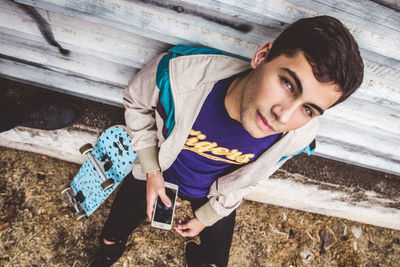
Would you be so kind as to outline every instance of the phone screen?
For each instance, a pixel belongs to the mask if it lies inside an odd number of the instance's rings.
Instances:
[[[165,190],[166,190],[166,194],[171,201],[172,204],[170,208],[164,205],[164,204],[158,196],[157,201],[156,208],[155,208],[153,221],[162,223],[167,224],[172,224],[172,223],[175,201],[177,190],[166,187]]]

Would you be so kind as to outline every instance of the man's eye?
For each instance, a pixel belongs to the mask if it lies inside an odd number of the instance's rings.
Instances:
[[[304,106],[305,112],[306,112],[308,116],[312,117],[313,116],[313,112],[311,108],[308,106]]]
[[[285,78],[282,78],[282,81],[285,86],[291,91],[293,91],[293,89],[292,84],[289,82],[290,81]]]

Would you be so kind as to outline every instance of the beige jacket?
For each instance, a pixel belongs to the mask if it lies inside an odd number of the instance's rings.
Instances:
[[[124,92],[125,116],[128,130],[132,137],[132,148],[139,154],[132,171],[135,178],[146,180],[145,172],[159,169],[163,171],[170,167],[180,152],[207,96],[217,81],[226,78],[250,68],[249,63],[236,58],[223,55],[197,55],[183,56],[169,60],[169,75],[175,110],[175,125],[169,137],[165,140],[162,134],[163,121],[155,109],[159,100],[159,90],[156,85],[156,73],[158,64],[164,53],[148,64],[137,74],[132,78]],[[287,159],[279,161],[283,157],[290,157],[306,147],[315,139],[319,125],[318,119],[314,119],[302,127],[287,133],[255,161],[242,167],[227,175],[218,178],[212,185],[208,195],[210,201],[195,211],[195,215],[204,225],[209,226],[228,215],[239,206],[243,198],[278,169]]]

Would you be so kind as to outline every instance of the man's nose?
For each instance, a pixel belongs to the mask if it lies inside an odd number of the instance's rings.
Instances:
[[[283,124],[287,124],[295,114],[298,108],[298,106],[296,102],[296,100],[287,100],[274,106],[274,110],[273,111],[278,121]]]

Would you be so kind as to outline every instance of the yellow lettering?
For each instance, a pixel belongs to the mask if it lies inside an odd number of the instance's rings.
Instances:
[[[222,147],[217,147],[211,150],[211,152],[215,155],[226,155],[228,154],[230,150],[226,148]]]
[[[194,146],[199,140],[195,137],[190,137],[192,138],[188,138],[185,144],[189,146]]]
[[[244,154],[236,149],[229,150],[228,148],[222,147],[218,147],[218,144],[216,142],[200,141],[206,139],[206,135],[202,134],[201,131],[198,131],[191,129],[189,135],[190,137],[186,141],[184,148],[192,151],[198,153],[203,156],[215,160],[219,160],[228,162],[236,164],[244,164],[249,162],[255,155],[253,154]],[[220,158],[205,154],[202,152],[210,152],[215,155],[222,156],[220,155],[225,155],[228,160]]]
[[[253,154],[243,154],[245,155],[238,156],[236,159],[237,162],[241,163],[245,164],[243,163],[248,163],[252,157],[253,158],[255,155]]]
[[[200,134],[196,137],[200,140],[202,140],[206,139],[206,135],[202,134]]]
[[[240,152],[236,149],[234,149],[230,151],[229,154],[226,155],[227,158],[232,160],[236,160],[237,157],[243,154],[241,153],[243,152]]]
[[[195,136],[198,138],[196,139],[202,140],[206,139],[206,135],[202,134],[201,131],[196,131],[192,129],[191,129],[189,133],[189,136]]]
[[[212,142],[203,141],[196,143],[194,146],[197,152],[205,152],[210,151],[214,148],[217,147],[217,143],[216,142]]]
[[[191,129],[189,133],[189,135],[193,136],[197,136],[201,134],[201,131],[196,131],[192,129]]]

